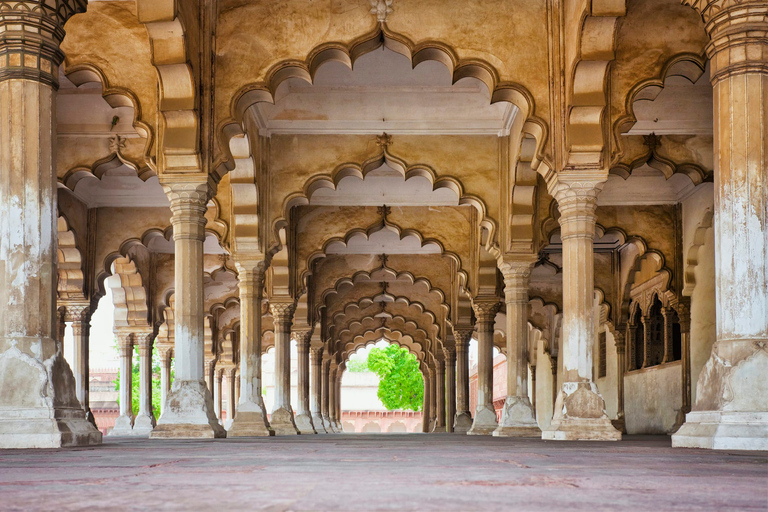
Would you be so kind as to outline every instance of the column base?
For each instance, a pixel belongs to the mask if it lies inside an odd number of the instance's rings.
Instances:
[[[290,408],[281,407],[273,411],[271,415],[271,427],[277,436],[292,435],[297,435],[301,433],[296,427],[293,412]]]
[[[156,425],[156,422],[153,416],[145,415],[140,413],[134,421],[133,430],[133,436],[148,436],[152,431]]]
[[[736,450],[768,450],[768,412],[734,412],[712,411],[694,411],[686,415],[686,422],[672,437],[672,447]]]
[[[96,423],[95,418],[91,410],[86,408],[85,413],[86,421],[87,421],[93,425],[94,427],[98,429],[98,427]]]
[[[67,409],[57,408],[49,410],[43,408],[7,410],[3,407],[0,411],[0,449],[45,448],[57,448],[90,446],[102,444],[102,433],[82,417],[82,409]]]
[[[558,395],[555,406],[555,414],[549,429],[542,431],[542,439],[549,440],[617,441],[621,440],[622,434],[613,425],[605,412],[605,404],[594,383],[590,382],[565,382]]]
[[[327,434],[322,416],[318,413],[312,413],[312,421],[315,428],[317,434]]]
[[[498,422],[495,410],[489,405],[488,405],[478,407],[471,427],[467,433],[469,435],[491,435],[498,426]]]
[[[166,408],[150,435],[150,439],[164,439],[173,438],[184,439],[207,438],[225,438],[227,434],[225,429],[220,425],[214,413],[213,400],[203,380],[198,381],[174,381],[172,388],[167,397]]]
[[[333,433],[331,426],[330,418],[327,416],[322,416],[323,424],[323,426],[326,431],[326,433]]]
[[[502,416],[502,420],[497,429],[493,431],[493,436],[502,437],[541,437],[541,430],[538,425],[535,418],[532,405],[527,397],[509,396],[506,399]]]
[[[133,435],[133,417],[125,415],[120,415],[115,421],[115,425],[109,432],[108,436],[113,437],[125,437]]]
[[[234,419],[228,422],[227,437],[266,437],[275,435],[275,431],[271,428],[266,415],[261,404],[257,404],[252,402],[245,402],[241,401],[238,406]]]
[[[296,427],[301,434],[317,434],[313,424],[312,418],[307,414],[301,413],[296,415],[294,419]]]
[[[611,424],[620,432],[623,434],[626,434],[626,425],[625,418],[622,416],[618,418],[611,420]]]
[[[471,415],[468,411],[457,412],[454,421],[454,433],[462,434],[466,434],[471,428],[473,423]]]
[[[343,433],[343,429],[341,425],[338,421],[335,421],[333,426],[335,433]]]

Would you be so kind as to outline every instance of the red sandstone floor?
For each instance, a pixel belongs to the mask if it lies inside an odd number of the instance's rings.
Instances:
[[[278,511],[329,510],[565,510],[574,511],[621,510],[650,510],[657,512],[677,510],[768,510],[768,452],[721,452],[671,448],[669,437],[630,437],[620,443],[578,443],[447,435],[363,435],[359,434],[209,441],[105,440],[103,447],[61,450],[0,450],[0,510],[253,510]]]

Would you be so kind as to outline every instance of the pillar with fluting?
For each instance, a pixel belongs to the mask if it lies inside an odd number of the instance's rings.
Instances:
[[[209,191],[207,178],[187,178],[173,177],[164,180],[163,186],[170,203],[175,253],[175,347],[175,377],[168,397],[166,410],[162,414],[149,438],[217,438],[226,437],[226,433],[215,416],[212,396],[205,383],[204,376],[204,340],[203,243],[205,239],[205,214]]]
[[[322,385],[323,347],[311,347],[309,356],[311,367],[310,407],[312,422],[316,432],[322,434],[327,433],[324,424],[322,414]]]
[[[716,294],[716,338],[710,358],[699,376],[696,401],[684,424],[672,438],[672,446],[718,449],[768,450],[768,292],[768,92],[768,4],[763,0],[711,0],[707,2],[684,0],[701,14],[710,40],[705,51],[710,60],[710,78],[713,85],[714,113],[714,159],[715,190],[714,211]]]
[[[110,436],[127,436],[133,434],[132,388],[133,354],[133,334],[129,333],[115,333],[118,344],[120,361],[119,362],[119,415],[116,419],[113,429],[109,433]]]
[[[456,356],[456,409],[454,421],[454,432],[464,434],[472,427],[472,416],[469,410],[469,362],[468,351],[473,329],[465,328],[454,328],[453,331],[455,340]]]
[[[57,344],[56,314],[57,244],[56,148],[56,96],[59,68],[64,56],[59,46],[65,34],[64,25],[70,16],[86,11],[86,0],[0,1],[0,176],[0,352],[0,448],[53,448],[99,444],[102,434],[88,421],[77,398],[74,377]]]
[[[237,263],[239,284],[240,304],[240,367],[241,393],[237,410],[237,415],[227,434],[229,437],[262,436],[275,435],[269,424],[262,394],[262,306],[262,302],[266,265],[263,259],[250,260],[241,258]]]
[[[291,298],[283,301],[275,299],[270,301],[270,309],[274,323],[275,350],[274,354],[275,370],[275,393],[274,406],[271,415],[271,427],[277,435],[295,435],[300,433],[295,423],[293,409],[290,402],[290,352],[291,330],[296,304]]]
[[[67,305],[66,310],[67,321],[71,321],[74,341],[74,350],[73,371],[75,379],[77,398],[81,405],[86,415],[86,419],[95,426],[95,420],[89,406],[89,350],[90,330],[91,310],[89,304],[81,304],[77,305]]]
[[[478,344],[477,405],[472,426],[467,433],[471,435],[490,435],[499,426],[493,402],[493,335],[495,318],[500,306],[498,298],[491,297],[489,298],[478,298],[473,301],[473,309],[475,313]]]
[[[605,411],[605,402],[593,380],[592,352],[597,336],[594,318],[594,264],[593,241],[595,234],[597,197],[607,177],[607,172],[586,169],[560,171],[549,184],[549,192],[557,201],[561,215],[560,219],[563,256],[563,339],[562,347],[563,373],[550,427],[541,434],[544,439],[563,440],[621,440],[621,433],[614,428]]]
[[[310,407],[310,343],[312,332],[309,328],[302,330],[294,330],[292,334],[297,344],[298,365],[297,386],[298,397],[297,412],[295,419],[296,426],[301,434],[317,434],[313,422]]]
[[[456,350],[454,346],[444,347],[445,387],[445,410],[446,432],[454,432],[454,427],[453,423],[456,410]]]
[[[156,424],[154,413],[152,406],[152,352],[155,333],[139,333],[135,337],[138,346],[139,358],[139,410],[134,420],[133,435],[148,435],[153,429]]]
[[[504,285],[506,312],[507,381],[507,394],[500,424],[492,434],[496,436],[519,437],[541,437],[541,431],[537,423],[535,411],[528,395],[528,372],[529,354],[528,331],[528,310],[529,306],[528,287],[531,272],[537,256],[523,255],[505,259],[499,266],[504,278]]]
[[[442,359],[436,359],[436,389],[435,393],[436,397],[436,417],[435,432],[446,432],[446,380],[445,361]]]

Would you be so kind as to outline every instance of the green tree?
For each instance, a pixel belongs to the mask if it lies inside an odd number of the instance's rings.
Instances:
[[[416,357],[404,348],[392,344],[384,349],[373,348],[369,354],[366,366],[380,377],[380,381],[377,395],[388,410],[403,410],[408,409],[416,411],[422,410],[423,400],[423,380]]]
[[[367,360],[362,360],[353,356],[349,360],[346,366],[346,371],[354,373],[358,373],[369,372],[368,364]]]
[[[161,383],[160,379],[161,367],[161,361],[157,347],[153,347],[152,358],[152,402],[153,414],[157,418],[161,410]],[[134,415],[138,414],[140,399],[140,376],[139,372],[140,366],[138,347],[134,347],[134,353],[132,363],[132,410]],[[118,369],[117,379],[115,381],[115,388],[119,393],[120,387],[120,373]],[[171,374],[171,382],[174,377],[174,370],[172,361]],[[119,404],[119,395],[118,397],[118,406]]]

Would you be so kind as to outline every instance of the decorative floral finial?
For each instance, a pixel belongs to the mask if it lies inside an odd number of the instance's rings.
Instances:
[[[393,12],[392,4],[394,0],[369,0],[372,7],[370,13],[376,15],[379,22],[382,23],[386,22],[388,15]]]

